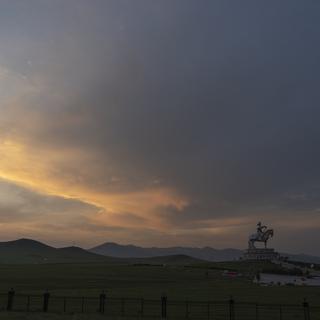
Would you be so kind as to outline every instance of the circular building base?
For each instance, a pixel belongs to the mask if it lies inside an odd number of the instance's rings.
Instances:
[[[243,258],[245,260],[254,260],[265,261],[278,260],[280,255],[278,254],[280,253],[275,252],[275,250],[271,248],[250,248],[245,251]]]

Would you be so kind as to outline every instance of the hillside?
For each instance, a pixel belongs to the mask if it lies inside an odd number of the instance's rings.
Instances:
[[[108,257],[103,257],[80,248],[74,247],[70,247],[58,249],[34,240],[28,239],[19,239],[19,240],[4,242],[0,242],[0,264],[23,263],[32,263],[36,264],[41,263],[52,263],[75,262],[98,261],[106,261]]]
[[[151,265],[177,265],[175,266],[183,265],[187,265],[202,264],[206,262],[202,260],[198,259],[185,255],[168,255],[166,256],[162,256],[143,258],[118,258],[124,261],[125,261],[129,264],[140,265],[144,264]]]
[[[316,264],[320,264],[320,257],[310,255],[302,254],[284,254],[282,255],[287,256],[290,261],[296,262],[311,263]]]
[[[238,260],[243,254],[242,250],[232,249],[227,249],[219,250],[208,247],[201,248],[187,247],[178,247],[160,248],[154,247],[146,248],[130,245],[121,245],[114,243],[110,243],[108,242],[91,249],[89,251],[97,254],[116,257],[121,258],[142,258],[163,256],[178,255],[184,255],[192,257],[196,259],[212,261],[227,261]]]
[[[174,255],[153,257],[141,258],[120,258],[101,255],[76,247],[55,248],[31,239],[19,239],[19,240],[4,242],[0,242],[0,264],[37,264],[60,263],[102,263],[131,265],[134,264],[162,265],[166,264],[171,265],[184,265],[201,262],[201,260],[184,255]]]
[[[222,249],[220,250],[209,247],[198,248],[196,247],[170,247],[166,248],[152,247],[142,247],[131,245],[122,245],[110,242],[106,242],[89,250],[91,252],[96,254],[121,258],[147,258],[163,256],[180,255],[185,255],[197,259],[215,262],[230,261],[239,260],[243,256],[243,251],[238,249]],[[291,261],[320,264],[320,257],[302,254],[293,254],[281,253],[282,256],[287,257]]]
[[[205,261],[217,262],[238,260],[242,255],[242,250],[232,249],[217,250],[209,247],[201,248],[180,247],[162,248],[146,248],[130,245],[124,246],[113,243],[106,243],[92,249],[87,250],[77,247],[56,248],[31,239],[21,239],[13,241],[0,242],[0,264],[36,264],[59,263],[89,263],[93,262],[98,263],[124,264],[177,265],[185,265],[201,263]],[[319,263],[320,258],[307,255],[296,255],[282,254],[288,257],[292,261],[296,261],[312,263]]]

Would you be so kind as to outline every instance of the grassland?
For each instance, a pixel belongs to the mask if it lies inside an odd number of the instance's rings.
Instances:
[[[13,287],[17,293],[42,294],[47,288],[52,295],[63,296],[87,296],[96,297],[104,289],[109,297],[126,297],[159,299],[162,293],[167,293],[168,299],[181,300],[215,300],[228,299],[231,295],[237,300],[254,302],[287,303],[300,303],[306,297],[310,303],[319,304],[320,298],[320,289],[316,287],[263,287],[253,284],[250,278],[257,270],[267,266],[239,263],[210,263],[191,266],[144,266],[122,265],[111,265],[103,263],[69,264],[0,265],[0,292],[6,292],[9,288]],[[240,270],[245,276],[233,279],[221,277],[222,270],[226,268]]]
[[[227,300],[232,295],[235,301],[283,304],[296,304],[300,305],[305,297],[313,305],[320,305],[320,289],[315,287],[262,287],[252,283],[251,278],[256,272],[263,269],[274,268],[272,264],[239,262],[213,263],[198,263],[186,266],[182,265],[117,265],[104,263],[48,264],[0,265],[0,293],[6,293],[12,286],[17,293],[28,294],[42,294],[47,288],[52,296],[98,297],[104,289],[108,297],[118,298],[122,297],[154,299],[160,302],[160,296],[165,292],[169,300],[192,301]],[[78,313],[58,314],[26,313],[10,313],[0,312],[1,319],[16,320],[82,320],[87,319],[98,320],[106,317],[98,314],[82,315]],[[242,273],[242,277],[232,279],[223,277],[222,273],[224,269],[236,270]],[[3,296],[1,309],[5,308],[6,296]],[[109,320],[126,318],[113,318],[108,315]],[[320,315],[317,314],[315,319],[320,319]]]

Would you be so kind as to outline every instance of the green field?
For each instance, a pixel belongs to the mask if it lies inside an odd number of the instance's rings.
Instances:
[[[189,266],[145,266],[97,264],[87,263],[89,264],[64,264],[22,265],[0,265],[0,292],[6,292],[9,288],[13,287],[17,293],[33,293],[42,294],[46,288],[54,295],[71,296],[97,296],[102,290],[106,291],[108,296],[115,297],[141,297],[158,299],[162,293],[166,293],[168,298],[182,300],[188,299],[195,300],[216,300],[227,299],[232,295],[235,300],[282,303],[300,303],[306,297],[310,303],[320,303],[320,288],[314,287],[261,287],[252,283],[249,278],[255,269],[254,265],[246,265],[239,263],[210,263],[198,266],[193,268]],[[237,279],[228,279],[221,276],[223,268],[238,269],[244,273],[244,277]]]
[[[17,293],[30,294],[42,294],[47,288],[52,296],[75,296],[96,297],[105,289],[108,298],[130,297],[160,300],[160,296],[164,293],[168,296],[168,300],[179,300],[183,301],[190,300],[202,301],[215,300],[228,300],[231,294],[236,301],[284,304],[301,304],[305,297],[311,305],[320,305],[320,287],[297,287],[285,286],[263,287],[253,284],[250,278],[256,271],[266,266],[237,262],[230,263],[207,263],[190,266],[157,266],[113,265],[102,263],[72,264],[46,264],[24,265],[0,265],[0,292],[6,293],[12,286]],[[230,279],[222,277],[222,272],[225,268],[243,271],[244,276],[236,279]],[[9,319],[36,319],[35,315],[16,314],[5,316]],[[59,315],[59,319],[68,319],[71,317]],[[44,318],[55,319],[53,315],[49,315]],[[81,319],[81,315],[77,315],[77,319]]]

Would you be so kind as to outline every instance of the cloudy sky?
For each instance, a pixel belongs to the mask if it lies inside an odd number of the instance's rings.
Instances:
[[[319,254],[320,228],[320,48],[320,3],[316,1],[286,0],[280,1],[166,0],[0,0],[0,239],[6,240],[24,237],[34,238],[58,246],[74,244],[89,247],[105,241],[151,246],[183,245],[245,248],[248,236],[260,220],[276,230],[272,243],[278,250]]]

